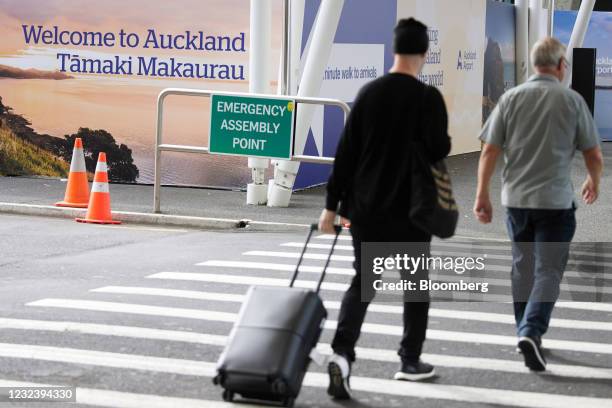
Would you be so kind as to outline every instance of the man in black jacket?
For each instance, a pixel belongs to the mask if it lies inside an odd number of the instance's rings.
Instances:
[[[351,364],[355,359],[355,348],[369,302],[362,301],[361,242],[415,242],[424,244],[428,253],[431,234],[416,227],[410,220],[408,212],[411,193],[410,171],[412,165],[409,152],[415,139],[422,141],[431,163],[448,156],[451,144],[447,131],[448,119],[444,101],[439,91],[420,82],[417,78],[424,64],[429,44],[427,27],[413,18],[400,20],[394,31],[394,64],[389,74],[371,82],[361,90],[355,101],[338,146],[333,171],[328,181],[326,204],[319,221],[320,232],[332,233],[340,201],[343,208],[342,215],[350,218],[355,258],[354,266],[356,274],[343,299],[338,319],[338,326],[332,345],[334,353],[330,358],[328,369],[330,377],[329,394],[336,399],[350,399],[349,381]],[[402,364],[394,378],[400,380],[420,380],[434,376],[434,367],[419,360],[426,332],[429,302],[405,302],[404,307],[404,332],[399,351]]]

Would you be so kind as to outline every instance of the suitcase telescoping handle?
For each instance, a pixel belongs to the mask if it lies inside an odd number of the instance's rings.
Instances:
[[[339,236],[342,231],[342,227],[338,225],[334,225],[335,232],[335,236],[332,243],[330,251],[328,255],[320,277],[316,287],[316,293],[318,293],[324,279],[326,271],[329,265]],[[296,279],[299,273],[299,269],[301,265],[309,243],[314,232],[318,230],[318,224],[312,224],[309,231],[308,235],[297,264],[296,268],[291,280],[289,287],[293,287]]]

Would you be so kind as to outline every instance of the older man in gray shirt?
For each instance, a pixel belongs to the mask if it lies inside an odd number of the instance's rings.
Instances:
[[[536,73],[529,81],[505,93],[484,126],[480,138],[484,143],[479,165],[477,197],[473,211],[481,223],[490,223],[493,215],[488,186],[498,158],[503,152],[504,162],[502,177],[502,204],[507,210],[507,229],[513,245],[512,289],[519,348],[523,354],[526,366],[535,371],[545,371],[546,361],[541,350],[541,337],[547,330],[569,255],[569,246],[576,229],[575,208],[575,193],[570,177],[572,161],[577,150],[582,152],[589,174],[581,190],[584,203],[591,204],[597,200],[603,164],[598,132],[589,109],[581,96],[561,84],[566,72],[565,47],[555,38],[546,38],[537,43],[532,51],[532,60]]]

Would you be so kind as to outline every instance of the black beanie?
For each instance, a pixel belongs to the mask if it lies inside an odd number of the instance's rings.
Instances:
[[[397,54],[424,54],[428,51],[429,41],[427,30],[427,26],[412,17],[408,19],[401,19],[397,24],[394,30],[394,52]]]

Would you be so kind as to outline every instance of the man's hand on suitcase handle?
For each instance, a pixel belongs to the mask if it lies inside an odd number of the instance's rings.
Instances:
[[[334,234],[338,232],[338,229],[341,229],[343,227],[335,225],[336,212],[324,209],[321,214],[318,225],[318,229],[320,233],[327,234]]]

